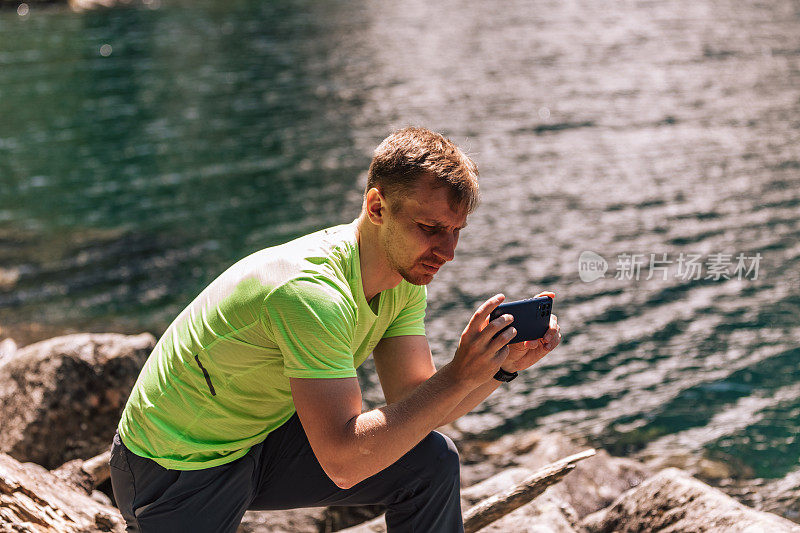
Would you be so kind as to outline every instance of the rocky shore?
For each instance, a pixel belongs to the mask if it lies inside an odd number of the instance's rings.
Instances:
[[[19,349],[11,338],[0,342],[0,532],[61,532],[124,531],[124,523],[113,504],[108,478],[107,451],[121,410],[140,369],[156,342],[152,335],[78,334],[49,339]],[[737,499],[676,468],[662,469],[626,458],[612,457],[601,449],[592,457],[581,461],[571,472],[536,498],[481,529],[487,532],[570,532],[593,533],[619,531],[738,531],[769,532],[800,531],[797,521],[799,479],[763,484],[763,491],[738,494]],[[511,488],[549,464],[588,448],[561,435],[528,430],[488,443],[461,438],[457,440],[462,459],[462,502],[464,511]],[[323,508],[246,514],[240,532],[386,531],[380,506],[357,508]]]

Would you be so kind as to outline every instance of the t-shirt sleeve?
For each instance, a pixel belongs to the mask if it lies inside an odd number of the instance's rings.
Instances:
[[[264,311],[274,339],[280,350],[284,360],[284,376],[300,378],[328,378],[357,377],[350,347],[354,331],[355,319],[354,304],[331,282],[312,278],[292,280],[273,290],[264,302]]]
[[[411,288],[409,291],[405,306],[401,309],[399,313],[389,326],[383,336],[384,338],[408,335],[425,335],[425,328],[424,321],[427,304],[427,294],[425,285],[413,285],[409,284]]]

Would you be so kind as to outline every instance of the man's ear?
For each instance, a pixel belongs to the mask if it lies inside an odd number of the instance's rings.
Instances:
[[[371,222],[376,225],[380,225],[384,223],[387,205],[388,204],[378,188],[373,187],[367,191],[365,199],[365,211]]]

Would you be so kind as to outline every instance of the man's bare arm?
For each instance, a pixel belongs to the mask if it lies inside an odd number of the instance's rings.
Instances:
[[[468,413],[472,411],[475,407],[481,403],[499,387],[503,383],[494,379],[490,379],[472,391],[449,413],[445,417],[441,422],[439,426],[443,426],[453,422]]]
[[[387,404],[392,404],[403,399],[409,395],[436,372],[430,348],[426,336],[400,336],[382,339],[375,348],[373,355],[377,371]],[[437,427],[445,425],[459,418],[473,409],[502,384],[496,380],[490,379],[468,393],[462,401],[451,411],[444,416]]]
[[[516,332],[511,328],[493,340],[493,335],[507,325],[508,321],[502,317],[481,328],[490,312],[502,301],[502,297],[495,297],[484,303],[473,316],[461,337],[459,347],[453,360],[413,390],[411,394],[395,403],[361,414],[361,394],[356,378],[321,379],[291,378],[292,394],[297,411],[314,453],[325,471],[339,487],[348,488],[391,465],[439,425],[448,413],[452,412],[469,393],[491,378],[508,354],[508,349],[503,347]]]
[[[435,367],[426,336],[402,336],[383,339],[374,349],[374,359],[386,400],[390,404],[405,397],[435,372]],[[550,322],[550,326],[543,339],[510,345],[509,355],[502,366],[508,372],[521,371],[536,363],[560,343],[561,334],[556,315],[552,314]],[[470,392],[451,412],[447,414],[440,425],[445,425],[454,421],[471,411],[500,386],[501,382],[490,379]],[[549,292],[540,292],[537,296],[545,295],[555,298],[555,293]]]
[[[467,391],[448,373],[449,369],[444,368],[420,386],[410,395],[399,402],[366,412],[361,413],[361,395],[357,378],[317,379],[291,378],[292,393],[297,411],[315,455],[328,476],[341,488],[348,488],[391,465],[437,427],[439,420],[463,398]]]
[[[509,355],[503,363],[502,368],[509,372],[523,371],[540,360],[548,353],[558,346],[562,337],[560,328],[558,324],[556,315],[552,313],[549,327],[542,339],[517,343],[509,345]],[[501,385],[501,382],[491,379],[471,392],[448,416],[443,424],[449,423],[459,418],[473,409]],[[545,292],[538,295],[549,295],[552,299],[556,295],[551,292]]]

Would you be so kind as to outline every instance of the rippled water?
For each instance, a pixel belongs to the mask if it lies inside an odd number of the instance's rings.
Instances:
[[[315,229],[355,218],[371,150],[392,128],[415,123],[445,132],[471,153],[482,171],[483,202],[462,237],[457,256],[430,287],[429,336],[439,365],[447,361],[474,306],[498,290],[516,300],[547,288],[557,293],[555,308],[566,337],[561,347],[457,425],[464,432],[488,437],[519,428],[543,427],[587,437],[612,451],[694,468],[703,457],[725,462],[734,476],[780,478],[797,469],[800,447],[800,11],[797,2],[706,1],[651,2],[338,2],[219,2],[77,14],[33,8],[27,17],[0,11],[0,326],[5,334],[27,341],[70,330],[161,331],[204,285],[240,256]],[[761,256],[757,279],[706,279],[690,280],[676,276],[680,253],[710,258],[715,254]],[[581,282],[577,258],[589,249],[609,262],[605,278]],[[622,254],[644,254],[641,280],[615,278]],[[647,278],[650,254],[671,259],[667,279]],[[364,371],[367,402],[380,402],[375,377]]]

